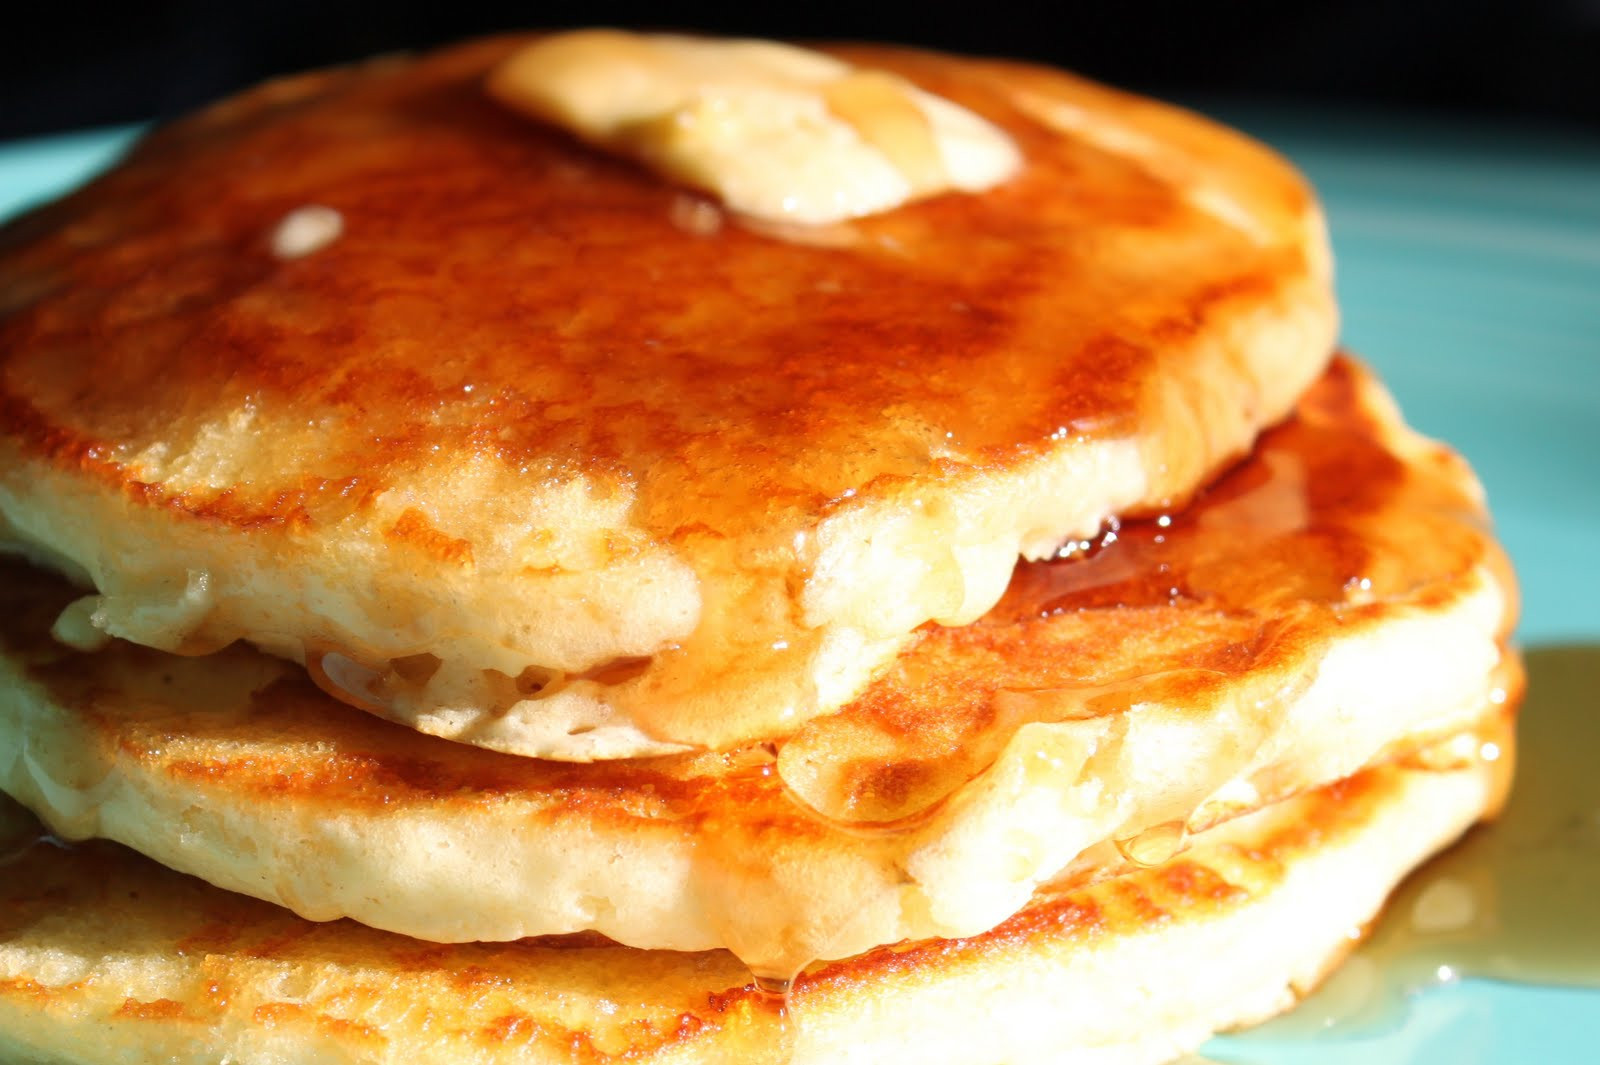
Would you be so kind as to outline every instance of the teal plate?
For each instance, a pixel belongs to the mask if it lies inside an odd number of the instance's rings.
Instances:
[[[1600,180],[1600,141],[1562,132],[1434,123],[1414,119],[1220,107],[1219,114],[1281,148],[1307,171],[1327,205],[1339,266],[1345,342],[1378,368],[1416,426],[1461,448],[1482,475],[1504,540],[1517,566],[1525,597],[1520,639],[1529,648],[1576,645],[1600,653]],[[1360,1059],[1364,1065],[1495,1065],[1598,1060],[1593,1034],[1600,1021],[1600,991],[1506,984],[1468,979],[1414,995],[1397,1026],[1290,1038],[1263,1031],[1213,1041],[1204,1052],[1212,1059],[1244,1065],[1314,1065]],[[68,187],[114,158],[135,134],[117,129],[0,145],[0,218]]]

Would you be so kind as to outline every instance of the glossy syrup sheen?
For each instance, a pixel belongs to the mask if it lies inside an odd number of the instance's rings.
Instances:
[[[875,478],[926,473],[937,452],[992,463],[1047,446],[1059,433],[1128,436],[1156,379],[1183,371],[1185,337],[1306,271],[1301,249],[1259,245],[1184,201],[1180,184],[1024,116],[994,71],[883,50],[862,57],[906,72],[1003,120],[1031,160],[1023,176],[985,197],[955,195],[852,225],[829,241],[775,239],[730,222],[690,233],[673,207],[685,194],[494,105],[477,82],[514,41],[458,48],[412,64],[383,64],[280,82],[157,134],[91,190],[4,230],[5,422],[33,446],[104,464],[160,438],[181,449],[194,402],[312,425],[316,451],[282,456],[304,464],[258,498],[243,484],[214,499],[171,500],[230,521],[317,521],[317,504],[356,474],[370,493],[438,446],[546,475],[574,471],[638,483],[647,524],[661,534],[728,533],[792,506],[816,509]],[[269,254],[265,239],[281,216],[310,202],[342,212],[344,234],[317,253],[284,263]],[[1311,201],[1295,175],[1263,153],[1253,159],[1266,214],[1296,217]]]
[[[1415,464],[1389,446],[1373,446],[1382,421],[1359,393],[1372,385],[1346,361],[1337,365],[1297,407],[1295,420],[1265,435],[1250,458],[1201,492],[1194,506],[1147,521],[1115,525],[1096,542],[1068,546],[1065,564],[1021,566],[1003,599],[979,624],[983,626],[1008,625],[1084,609],[1196,604],[1228,612],[1268,612],[1297,603],[1350,611],[1412,595],[1431,582],[1443,586],[1493,555],[1498,563],[1480,507],[1465,487],[1472,478],[1459,456],[1415,440],[1409,447],[1425,452]]]

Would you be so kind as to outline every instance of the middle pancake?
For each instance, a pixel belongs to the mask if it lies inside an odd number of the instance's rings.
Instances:
[[[1166,859],[1191,832],[1463,731],[1517,683],[1502,647],[1515,599],[1503,558],[1487,530],[1477,483],[1458,457],[1406,430],[1380,386],[1355,364],[1340,360],[1250,457],[1177,517],[1122,526],[1087,558],[1024,566],[998,607],[969,628],[929,630],[857,701],[800,729],[779,746],[583,766],[536,762],[425,737],[333,703],[288,663],[242,649],[190,660],[121,644],[89,657],[59,648],[44,633],[71,590],[27,570],[6,574],[0,684],[0,784],[63,836],[115,838],[172,867],[319,919],[341,916],[429,940],[496,940],[593,928],[627,945],[694,950],[726,946],[760,969],[779,970],[908,938],[972,935],[1016,911],[1041,883]]]

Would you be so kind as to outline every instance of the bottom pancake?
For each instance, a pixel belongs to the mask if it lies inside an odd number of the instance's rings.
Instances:
[[[62,846],[26,826],[11,852],[0,894],[0,1055],[8,1062],[386,1063],[601,1062],[851,1063],[1160,1062],[1179,1056],[1215,1031],[1263,1019],[1286,1008],[1341,957],[1404,873],[1498,805],[1509,775],[1509,757],[1484,761],[1479,751],[1510,751],[1509,707],[1500,706],[1481,729],[1402,763],[1380,766],[1212,829],[1178,858],[1085,887],[1042,891],[1020,913],[979,937],[903,944],[812,967],[796,982],[786,1017],[728,954],[633,950],[590,935],[527,939],[515,943],[435,945],[341,921],[319,924],[171,871],[113,843]]]

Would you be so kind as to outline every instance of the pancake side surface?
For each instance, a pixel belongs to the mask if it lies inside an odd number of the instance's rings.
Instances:
[[[1184,856],[1089,887],[1045,893],[993,931],[969,939],[915,942],[812,968],[794,984],[785,1021],[731,955],[639,951],[585,936],[436,947],[343,921],[319,925],[174,873],[110,843],[23,846],[9,859],[0,899],[0,1050],[11,1060],[97,1065],[135,1060],[256,1064],[517,1062],[836,1063],[1156,1063],[1178,1057],[1216,1030],[1263,1019],[1294,1004],[1351,946],[1350,930],[1368,923],[1399,878],[1497,803],[1504,764],[1467,761],[1443,769],[1380,767],[1213,830]]]
[[[174,867],[320,920],[345,916],[433,941],[501,940],[591,928],[635,947],[727,948],[769,973],[910,938],[977,934],[1012,914],[1047,880],[1093,880],[1129,860],[1158,861],[1182,848],[1186,835],[1465,729],[1491,700],[1514,700],[1521,686],[1514,656],[1504,653],[1515,593],[1486,523],[1476,483],[1459,458],[1405,430],[1380,387],[1354,363],[1341,360],[1248,460],[1173,519],[1124,524],[1087,558],[1024,566],[1003,603],[973,627],[929,630],[862,698],[778,743],[723,752],[579,766],[518,758],[420,735],[330,701],[289,664],[242,647],[191,659],[120,643],[86,656],[50,640],[47,626],[73,592],[40,572],[14,568],[0,586],[0,751],[0,787],[32,808],[62,837],[112,837]]]
[[[1026,161],[1019,176],[981,195],[946,195],[824,230],[760,228],[497,105],[481,90],[486,71],[521,43],[510,38],[275,82],[156,132],[89,188],[0,229],[0,540],[94,587],[75,624],[165,650],[204,653],[241,638],[307,665],[339,697],[427,732],[506,751],[582,761],[771,738],[847,701],[922,623],[966,624],[996,602],[1020,554],[1041,558],[1117,516],[1179,503],[1286,411],[1330,354],[1335,321],[1321,214],[1301,178],[1269,151],[1204,120],[1040,68],[880,48],[839,49],[847,61],[896,73],[983,116],[1014,138]],[[273,248],[281,227],[303,217],[339,219],[326,244],[288,257]]]

